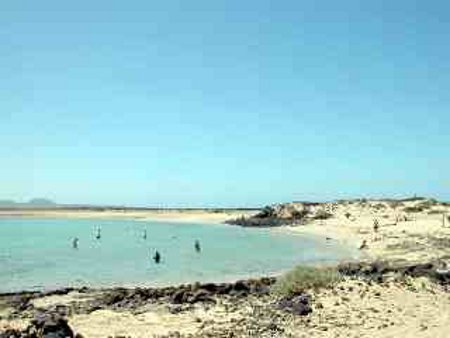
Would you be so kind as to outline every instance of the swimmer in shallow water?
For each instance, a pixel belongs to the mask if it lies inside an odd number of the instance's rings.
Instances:
[[[195,249],[195,251],[199,253],[200,251],[201,253],[201,249],[200,244],[198,240],[196,240],[194,245]]]
[[[97,240],[100,240],[101,238],[101,229],[102,228],[98,227],[96,237]]]
[[[72,244],[72,245],[74,249],[78,249],[78,244],[79,240],[76,236],[74,239],[73,237]]]
[[[155,255],[154,253],[153,259],[157,265],[158,264],[159,264],[161,260],[161,256],[159,252],[156,249]]]

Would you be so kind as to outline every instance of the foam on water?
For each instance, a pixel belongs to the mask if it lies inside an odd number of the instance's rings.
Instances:
[[[349,258],[353,255],[351,251],[332,242],[302,235],[294,235],[268,229],[253,229],[224,225],[188,224],[134,221],[130,220],[40,219],[0,219],[0,292],[51,289],[69,286],[83,286],[100,287],[123,286],[165,285],[201,281],[224,281],[238,278],[262,276],[287,269],[299,263],[333,261]],[[162,255],[162,264],[155,264],[151,258],[157,249]],[[79,249],[74,249],[71,243],[74,237],[79,237]],[[195,240],[199,240],[201,245],[201,253],[194,251]],[[100,240],[95,239],[97,226],[102,228]],[[143,238],[144,229],[147,233],[147,239]]]

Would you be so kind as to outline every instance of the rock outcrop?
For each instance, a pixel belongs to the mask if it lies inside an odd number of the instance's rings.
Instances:
[[[227,224],[238,225],[246,227],[274,227],[286,225],[294,225],[303,224],[310,220],[317,219],[325,219],[331,217],[333,215],[325,210],[316,203],[300,202],[294,202],[292,203],[279,204],[264,207],[260,212],[253,216],[247,217],[242,217],[226,221]]]

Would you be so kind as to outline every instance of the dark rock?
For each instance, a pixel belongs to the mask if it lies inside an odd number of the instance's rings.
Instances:
[[[278,303],[279,308],[294,314],[302,316],[310,314],[312,312],[311,301],[311,297],[307,294],[304,293],[297,296],[286,298],[281,299]]]
[[[441,282],[442,283],[450,283],[450,269],[436,269],[435,272],[435,279]]]
[[[242,291],[247,292],[251,291],[247,281],[241,280],[240,280],[235,283],[234,283],[233,287],[233,291],[242,292]]]
[[[30,301],[33,297],[32,295],[26,294],[16,294],[11,300],[10,298],[9,304],[17,310],[20,311],[24,311],[33,307]]]
[[[43,292],[40,293],[41,298],[42,297],[54,295],[65,295],[69,293],[70,292],[74,291],[76,289],[69,287],[65,288],[63,288],[55,290]]]
[[[181,304],[187,301],[187,296],[185,291],[183,290],[179,290],[173,294],[171,298],[171,302],[175,304]]]
[[[254,216],[252,217],[243,217],[235,219],[225,221],[226,224],[235,225],[239,225],[245,227],[277,227],[288,224],[293,223],[287,220],[274,217],[264,217]]]
[[[201,289],[196,291],[188,298],[188,302],[192,304],[194,303],[201,302],[208,302],[215,303],[214,297],[213,299],[209,291],[202,289]]]
[[[213,283],[205,283],[207,284],[203,284],[200,286],[198,287],[200,288],[207,291],[212,293],[216,293],[221,286]]]
[[[172,314],[177,314],[183,311],[183,309],[182,305],[176,304],[178,305],[173,305],[168,307],[169,312]]]
[[[0,338],[20,338],[22,337],[22,333],[19,331],[11,329],[9,329],[3,332],[0,332]]]
[[[102,296],[102,302],[107,306],[115,304],[120,302],[124,299],[126,298],[127,294],[128,293],[126,289],[114,289]]]
[[[343,275],[364,277],[372,281],[383,282],[386,275],[392,273],[414,277],[429,277],[440,283],[445,284],[450,283],[450,272],[449,270],[438,268],[443,264],[439,260],[431,262],[425,263],[391,262],[376,261],[374,262],[356,262],[340,264],[338,267],[338,271]]]
[[[225,223],[233,225],[238,225],[246,227],[276,227],[286,225],[299,224],[303,224],[305,223],[310,212],[311,203],[298,202],[292,203],[278,204],[264,207],[260,212],[255,215],[248,217],[242,217],[226,221]]]
[[[37,331],[42,333],[42,338],[67,338],[65,337],[73,338],[74,334],[67,322],[67,320],[57,313],[42,313],[35,316],[31,323],[37,330]]]

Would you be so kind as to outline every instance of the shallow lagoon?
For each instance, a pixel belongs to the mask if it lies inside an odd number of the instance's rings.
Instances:
[[[194,224],[124,220],[60,219],[39,219],[19,218],[15,219],[0,219],[0,292],[51,289],[70,286],[78,287],[83,286],[100,287],[123,286],[149,286],[211,281],[219,282],[241,278],[268,275],[290,268],[297,264],[337,261],[351,257],[354,253],[332,241],[269,229],[253,229],[217,224]],[[152,257],[156,249],[162,254],[161,264],[154,264]],[[79,249],[74,249],[71,243],[74,237],[79,237]],[[201,253],[194,251],[195,240],[200,240]],[[96,227],[101,227],[101,240],[95,239]],[[148,236],[144,240],[144,230]]]

